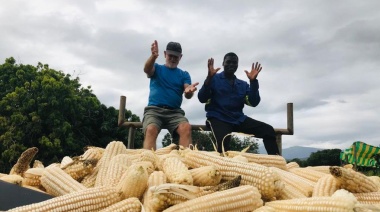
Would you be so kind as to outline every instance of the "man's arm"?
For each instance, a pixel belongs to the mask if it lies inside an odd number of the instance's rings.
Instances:
[[[144,66],[144,72],[148,75],[146,76],[151,77],[154,73],[155,69],[154,66],[155,62],[159,55],[158,52],[158,44],[156,40],[155,40],[151,47],[151,55],[147,60]]]
[[[210,89],[211,81],[213,77],[220,69],[221,68],[214,68],[214,60],[215,59],[211,58],[209,59],[208,60],[208,65],[207,63],[208,69],[208,74],[206,79],[204,82],[204,84],[200,90],[198,94],[198,98],[201,103],[204,103],[208,101],[211,97],[211,91]]]

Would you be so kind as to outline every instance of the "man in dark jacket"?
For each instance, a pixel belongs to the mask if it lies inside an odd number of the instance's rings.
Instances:
[[[259,86],[257,77],[262,69],[261,64],[253,62],[251,72],[244,70],[249,80],[249,84],[242,80],[236,78],[235,73],[238,67],[238,56],[234,53],[230,52],[224,56],[223,65],[224,70],[220,73],[217,73],[221,68],[214,68],[214,58],[208,59],[208,75],[203,85],[198,94],[198,98],[201,103],[205,103],[206,117],[207,117],[206,124],[213,132],[217,140],[218,148],[218,152],[222,152],[222,140],[225,152],[229,150],[229,144],[231,137],[229,134],[233,132],[241,132],[247,134],[252,134],[258,138],[262,138],[263,142],[268,154],[275,155],[279,154],[274,128],[270,125],[260,121],[250,118],[243,113],[243,107],[246,105],[254,107],[258,105],[260,101]]]

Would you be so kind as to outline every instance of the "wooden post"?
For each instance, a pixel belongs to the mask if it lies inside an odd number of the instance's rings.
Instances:
[[[121,96],[120,99],[119,109],[118,122],[118,126],[120,127],[125,121],[125,112],[126,102],[126,98],[125,96]]]

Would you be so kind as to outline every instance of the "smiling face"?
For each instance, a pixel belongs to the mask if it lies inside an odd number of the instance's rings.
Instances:
[[[181,60],[182,54],[179,56],[175,56],[177,55],[168,54],[165,50],[164,53],[166,62],[165,65],[169,68],[177,68],[178,65],[180,60]]]
[[[238,57],[233,55],[227,55],[224,59],[223,64],[224,68],[224,72],[227,78],[228,77],[232,77],[237,70],[238,66]]]

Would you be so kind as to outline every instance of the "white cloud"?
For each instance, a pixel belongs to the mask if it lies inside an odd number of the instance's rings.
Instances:
[[[298,145],[325,148],[345,148],[358,139],[374,145],[379,145],[379,82],[380,29],[379,25],[380,17],[378,10],[380,1],[303,1],[299,0],[283,2],[275,1],[192,1],[184,2],[135,0],[131,1],[27,1],[23,0],[7,1],[1,0],[0,25],[2,29],[0,36],[0,57],[2,61],[12,56],[20,63],[35,65],[39,62],[49,64],[51,68],[80,77],[83,86],[90,86],[103,104],[118,108],[121,94],[128,97],[126,107],[142,119],[143,109],[147,103],[149,91],[149,81],[141,69],[150,53],[150,46],[154,39],[159,41],[160,56],[156,62],[163,63],[163,51],[168,41],[177,41],[182,44],[184,56],[179,66],[191,74],[193,81],[202,83],[207,75],[206,59],[213,57],[220,68],[224,54],[231,51],[237,53],[240,61],[237,76],[246,80],[244,69],[249,69],[253,62],[260,61],[264,68],[259,78],[262,101],[256,108],[244,108],[247,115],[271,124],[276,128],[286,128],[286,104],[291,101],[294,105],[294,119],[295,135],[283,136],[283,147]],[[183,108],[192,123],[203,124],[205,119],[204,106],[195,98],[183,101]]]

